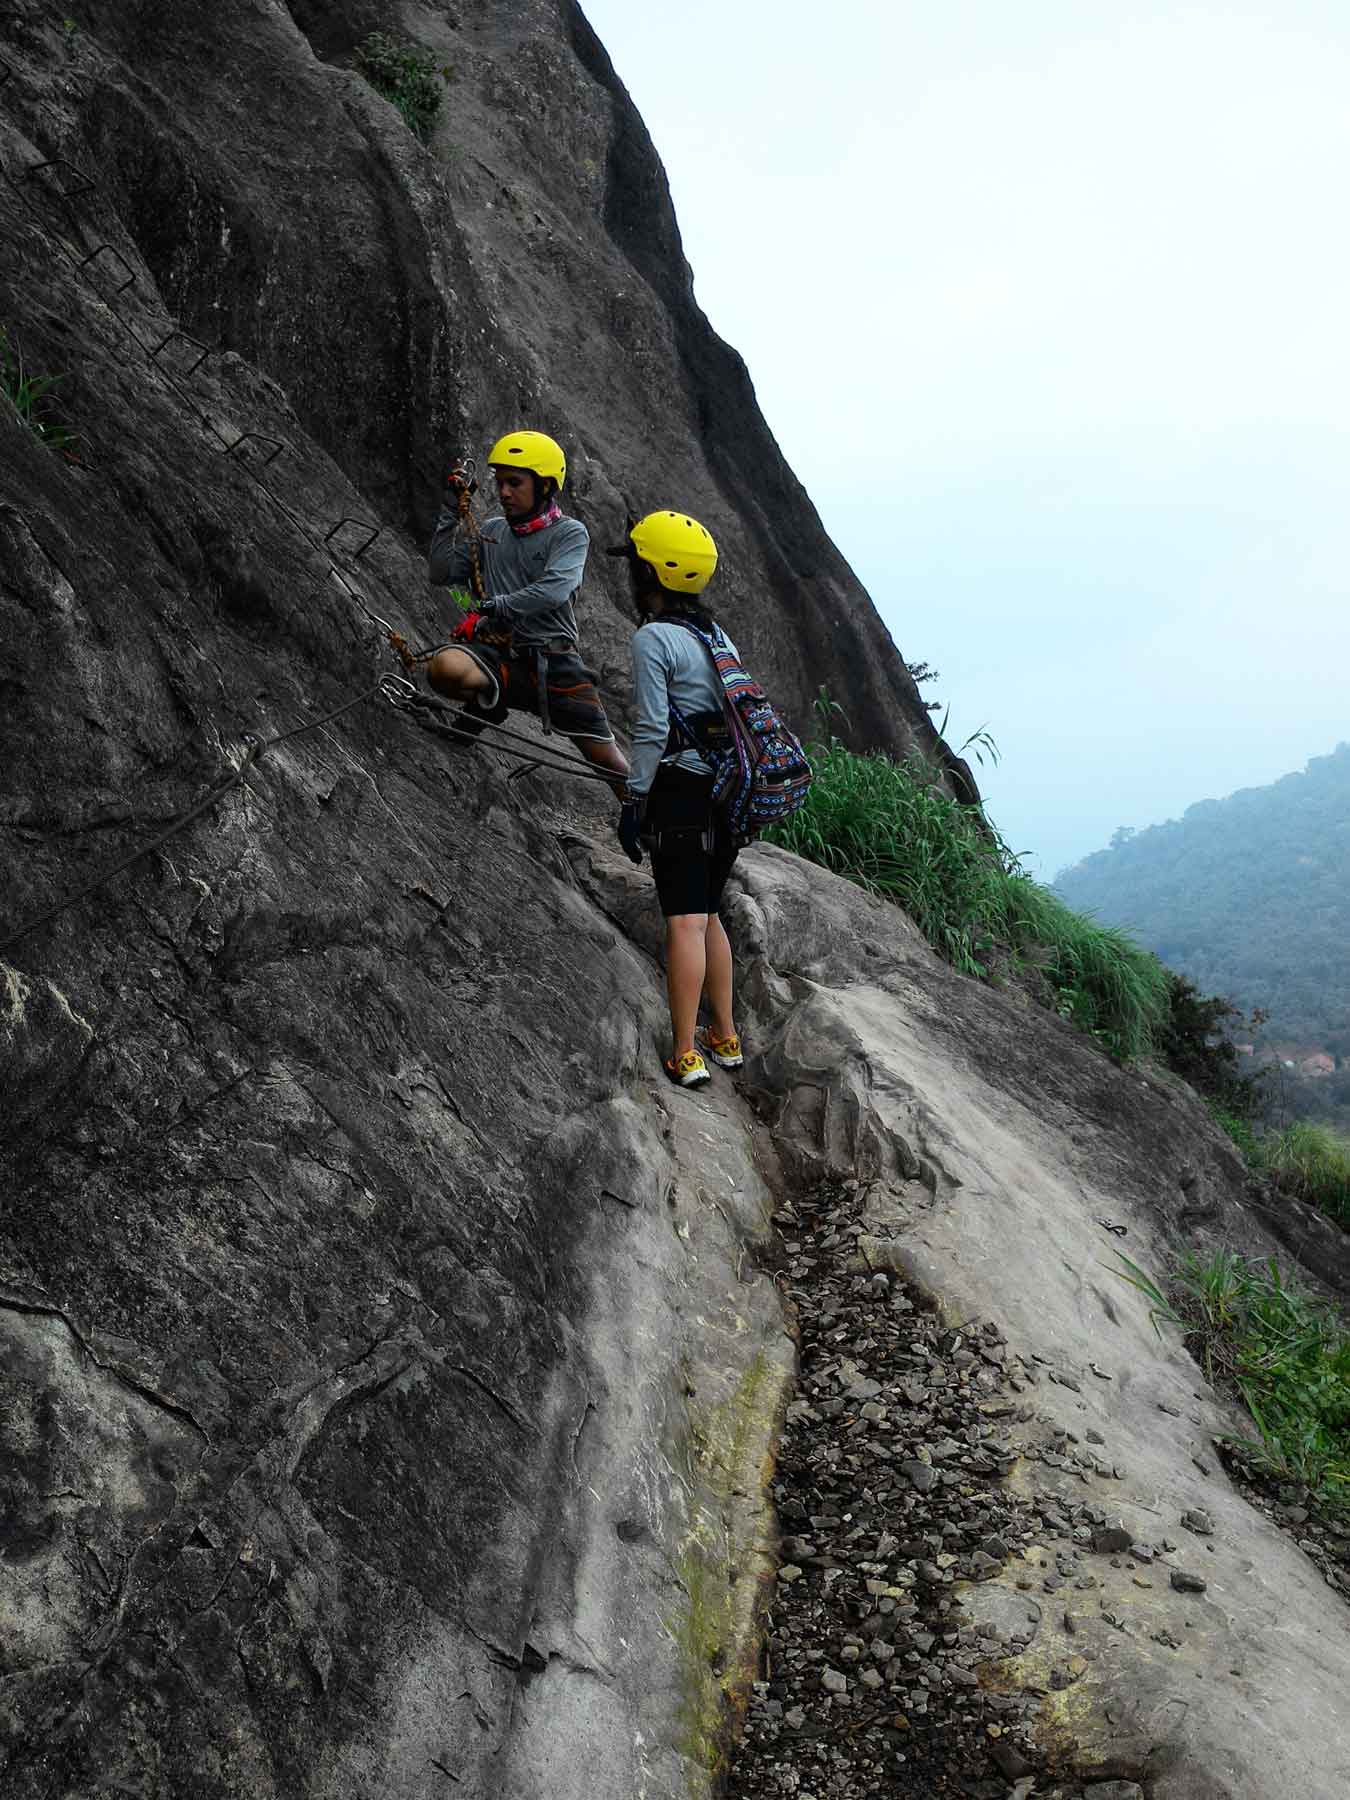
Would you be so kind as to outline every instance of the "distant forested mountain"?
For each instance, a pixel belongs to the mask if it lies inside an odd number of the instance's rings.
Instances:
[[[1061,872],[1053,886],[1068,905],[1129,929],[1168,965],[1191,978],[1202,993],[1229,996],[1246,1013],[1257,1007],[1270,1014],[1263,1041],[1327,1049],[1338,1057],[1350,1057],[1350,744],[1269,786],[1196,803],[1180,819],[1137,832],[1122,827],[1108,848]]]

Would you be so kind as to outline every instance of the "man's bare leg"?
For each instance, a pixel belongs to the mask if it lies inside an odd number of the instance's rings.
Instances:
[[[575,741],[587,761],[611,774],[616,788],[622,788],[626,783],[629,772],[629,764],[614,740],[579,739]]]
[[[444,697],[466,703],[491,692],[492,681],[474,658],[461,650],[445,649],[439,652],[429,665],[427,671],[428,682]]]

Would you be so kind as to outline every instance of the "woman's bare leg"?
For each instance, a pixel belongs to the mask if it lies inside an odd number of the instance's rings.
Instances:
[[[711,1033],[714,1040],[722,1041],[735,1035],[733,1012],[733,963],[731,947],[720,917],[714,914],[708,916],[705,937],[705,987],[711,1015]]]
[[[708,920],[707,914],[683,914],[667,917],[667,984],[675,1059],[694,1049],[694,1032],[707,969],[706,943]]]

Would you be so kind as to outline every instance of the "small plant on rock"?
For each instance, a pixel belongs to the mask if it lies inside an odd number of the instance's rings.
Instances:
[[[45,446],[73,460],[78,437],[51,416],[51,393],[64,377],[60,375],[29,375],[21,351],[11,340],[5,328],[0,325],[0,385],[21,420]]]
[[[442,105],[443,85],[450,75],[449,67],[439,67],[429,51],[381,32],[372,32],[357,46],[356,66],[372,87],[396,107],[414,134],[423,142],[429,138]]]

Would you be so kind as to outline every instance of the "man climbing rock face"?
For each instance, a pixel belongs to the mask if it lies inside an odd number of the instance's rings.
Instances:
[[[453,473],[429,551],[432,582],[473,587],[477,609],[473,632],[438,653],[428,668],[428,680],[444,696],[464,703],[463,724],[470,729],[504,717],[510,707],[540,716],[546,728],[574,740],[587,760],[622,780],[629,768],[611,732],[592,674],[579,655],[574,599],[581,582],[590,543],[581,521],[564,516],[557,501],[567,473],[564,451],[549,435],[524,429],[501,437],[488,454],[504,516],[485,521],[479,535],[461,498],[472,491],[467,475]]]
[[[718,552],[705,527],[680,512],[651,513],[631,527],[627,541],[608,553],[628,558],[635,606],[641,625],[632,642],[636,719],[632,742],[633,764],[618,827],[621,845],[635,863],[648,847],[666,929],[667,980],[673,1043],[665,1074],[682,1087],[698,1087],[711,1080],[706,1058],[726,1069],[741,1067],[743,1057],[733,1018],[733,968],[731,947],[719,915],[723,888],[738,851],[723,814],[712,806],[714,767],[679,727],[681,720],[706,744],[725,734],[721,679],[698,633],[712,632],[734,653],[700,597],[715,569]],[[706,993],[710,1025],[697,1028],[699,1004]]]

